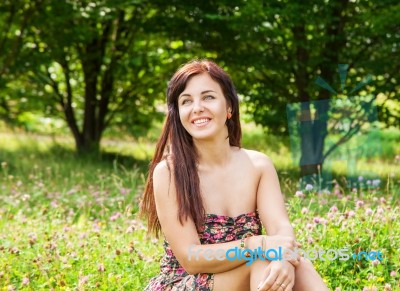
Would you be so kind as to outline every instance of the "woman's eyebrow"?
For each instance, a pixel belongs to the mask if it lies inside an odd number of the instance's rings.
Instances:
[[[218,93],[212,90],[204,90],[206,91],[202,91],[201,94],[201,95],[212,92],[214,93]],[[187,94],[183,94],[179,96],[179,100],[181,97],[186,97],[184,96],[189,97],[192,95],[185,93]]]

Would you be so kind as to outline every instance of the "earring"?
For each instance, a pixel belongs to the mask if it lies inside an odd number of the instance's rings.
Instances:
[[[232,115],[232,113],[230,112],[228,112],[227,117],[227,119],[231,119]]]

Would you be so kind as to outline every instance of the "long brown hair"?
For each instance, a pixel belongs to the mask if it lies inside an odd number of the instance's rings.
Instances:
[[[223,93],[232,111],[232,117],[226,123],[228,130],[229,145],[234,146],[241,147],[241,128],[239,114],[239,101],[236,90],[230,77],[225,71],[213,62],[208,60],[195,60],[183,65],[173,76],[168,85],[167,92],[167,99],[168,111],[165,123],[160,137],[157,143],[154,157],[151,163],[143,197],[140,208],[140,214],[147,218],[149,232],[154,233],[158,238],[161,228],[156,211],[153,184],[153,173],[157,164],[165,158],[167,162],[168,168],[173,170],[178,204],[178,217],[181,224],[189,215],[193,220],[199,232],[204,221],[205,210],[201,196],[200,183],[197,168],[197,155],[192,138],[184,128],[180,121],[178,105],[178,97],[184,90],[187,83],[193,76],[204,73],[208,73],[212,79],[220,85]]]

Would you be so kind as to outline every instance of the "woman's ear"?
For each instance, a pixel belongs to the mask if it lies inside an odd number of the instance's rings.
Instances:
[[[227,114],[227,118],[228,120],[231,119],[232,115],[232,111],[230,107],[229,106]]]

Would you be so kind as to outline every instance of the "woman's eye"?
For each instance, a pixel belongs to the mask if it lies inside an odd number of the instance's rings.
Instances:
[[[204,99],[209,100],[214,99],[214,96],[210,95],[207,95],[207,97],[206,95]]]
[[[185,100],[183,100],[181,104],[182,105],[183,105],[187,104],[191,101],[187,99]]]

